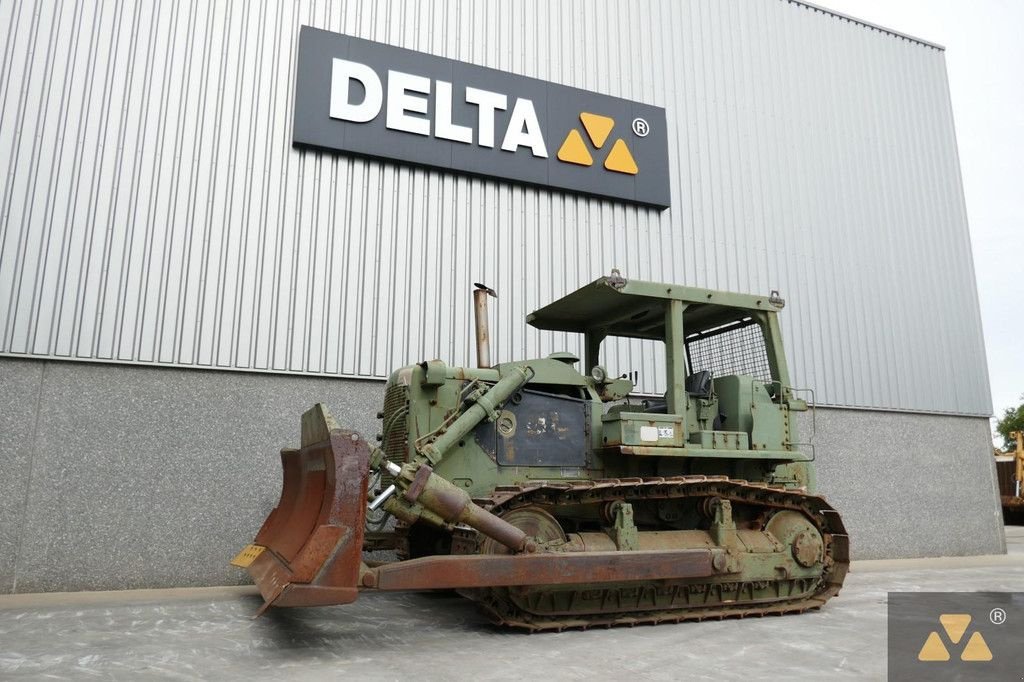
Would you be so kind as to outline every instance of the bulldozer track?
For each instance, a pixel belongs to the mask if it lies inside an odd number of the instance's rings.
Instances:
[[[621,500],[629,503],[693,497],[713,497],[762,508],[765,515],[788,509],[799,512],[818,528],[825,545],[820,574],[812,578],[781,578],[776,580],[738,581],[723,575],[707,581],[659,581],[580,586],[576,588],[496,588],[470,591],[466,595],[477,601],[496,623],[532,631],[574,629],[789,614],[817,608],[839,593],[849,566],[849,541],[840,516],[822,497],[780,487],[717,476],[684,476],[676,477],[543,482],[517,486],[498,486],[490,497],[475,502],[497,516],[522,506],[539,505],[556,511],[559,506],[599,504]],[[550,594],[560,591],[571,606],[558,610]],[[480,539],[471,531],[460,539],[473,543]]]

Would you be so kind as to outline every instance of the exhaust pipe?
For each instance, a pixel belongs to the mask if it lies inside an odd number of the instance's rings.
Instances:
[[[477,368],[491,368],[488,320],[488,296],[497,298],[496,292],[482,283],[474,283],[475,288],[473,292],[474,302],[477,355]]]

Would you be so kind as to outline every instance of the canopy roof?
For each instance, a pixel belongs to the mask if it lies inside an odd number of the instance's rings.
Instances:
[[[687,335],[751,317],[757,313],[776,313],[776,308],[769,302],[768,297],[636,280],[627,280],[614,273],[607,277],[602,277],[528,315],[527,323],[539,329],[582,333],[598,332],[606,335],[653,339],[665,339],[665,307],[670,300],[678,300],[687,304],[684,314],[684,327]]]

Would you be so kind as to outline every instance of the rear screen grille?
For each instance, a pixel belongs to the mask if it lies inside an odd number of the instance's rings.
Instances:
[[[709,369],[715,377],[731,375],[747,375],[766,383],[772,380],[767,352],[761,328],[753,320],[745,320],[695,334],[687,338],[686,346],[692,374]]]

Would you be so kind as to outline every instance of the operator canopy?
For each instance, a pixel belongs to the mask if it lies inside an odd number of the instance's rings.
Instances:
[[[764,319],[762,314],[777,312],[768,297],[625,279],[613,271],[612,275],[601,278],[528,315],[526,322],[537,329],[661,340],[665,338],[665,309],[670,300],[685,302],[684,324],[687,334],[704,331],[751,318]]]

